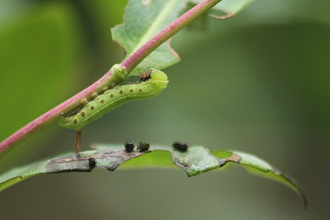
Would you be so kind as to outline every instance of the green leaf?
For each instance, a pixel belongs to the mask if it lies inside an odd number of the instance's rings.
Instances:
[[[210,153],[208,149],[203,147],[191,147],[185,152],[176,151],[176,150],[172,151],[172,157],[173,163],[177,165],[179,167],[185,170],[189,177],[197,175],[204,172],[218,168],[220,167],[219,162],[216,157],[213,157]]]
[[[220,151],[210,150],[202,146],[189,147],[187,151],[183,152],[169,147],[157,146],[153,147],[149,151],[143,152],[136,150],[130,153],[126,152],[123,146],[95,145],[96,150],[83,152],[77,157],[71,153],[59,156],[55,158],[35,163],[11,170],[5,173],[0,176],[0,191],[27,178],[40,174],[68,172],[89,172],[96,168],[104,168],[108,170],[113,171],[120,166],[123,168],[133,168],[153,166],[179,168],[183,169],[189,177],[193,176],[215,169],[222,167],[228,163],[236,163],[243,166],[254,173],[264,176],[268,178],[282,183],[288,186],[300,195],[304,202],[305,207],[307,207],[307,199],[306,194],[301,186],[290,176],[276,169],[266,162],[257,157],[247,153],[232,151]]]
[[[158,33],[174,21],[184,10],[184,0],[171,0],[165,1],[161,0],[129,1],[129,3],[125,10],[124,20],[122,25],[117,25],[115,28],[111,29],[113,40],[119,44],[125,51],[125,59],[137,50]],[[180,61],[178,55],[170,48],[169,41],[168,41],[156,49],[137,66],[130,74],[137,75],[151,68],[163,69]],[[232,16],[241,10],[254,0],[224,0],[216,5],[214,8],[227,14],[223,17],[219,17],[215,15],[211,15],[212,17],[219,18],[227,18]],[[200,1],[196,0],[192,0],[193,3],[199,3]]]
[[[255,174],[260,175],[265,177],[279,182],[285,185],[286,185],[292,189],[301,196],[304,202],[304,206],[307,207],[307,196],[302,187],[295,179],[279,170],[275,168],[263,160],[253,155],[235,151],[234,153],[242,158],[242,159],[239,163],[242,165],[246,166],[248,171]]]
[[[152,1],[129,1],[129,3],[125,10],[124,23],[121,25],[117,26],[111,30],[113,40],[117,42],[125,50],[126,58],[132,54],[154,36],[171,23],[178,17],[179,13],[183,8],[182,0],[170,0],[166,1],[162,0],[154,0]],[[173,51],[171,49],[168,41],[159,47],[140,63],[130,74],[137,75],[151,68],[159,69],[163,69],[176,63],[180,60],[177,54]]]
[[[287,186],[296,192],[303,200],[305,209],[307,208],[307,196],[304,190],[300,184],[293,178],[287,174],[282,172],[263,160],[253,155],[246,153],[235,151],[211,151],[211,154],[225,161],[224,162],[223,166],[228,162],[233,162],[243,166],[251,173],[262,176],[267,178],[281,183]]]
[[[231,17],[239,12],[249,5],[249,4],[253,2],[255,0],[222,0],[222,1],[213,7],[213,9],[219,10],[226,13],[226,15],[221,17],[210,15],[211,16],[217,18],[226,18]],[[189,2],[195,3],[196,4],[202,1],[200,0],[190,0]]]
[[[246,7],[255,0],[222,0],[221,2],[217,4],[214,8],[228,13],[229,14],[234,15],[238,13],[238,12],[242,10]]]

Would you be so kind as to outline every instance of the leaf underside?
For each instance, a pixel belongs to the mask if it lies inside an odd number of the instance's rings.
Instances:
[[[222,0],[221,2],[217,4],[214,8],[215,9],[226,12],[227,14],[226,18],[227,17],[232,16],[236,14],[242,10],[254,1],[255,0]]]
[[[187,2],[199,3],[201,0],[170,0],[166,1],[162,0],[148,0],[142,1],[137,0],[129,2],[126,8],[123,23],[111,29],[113,41],[117,42],[125,51],[125,59],[137,50],[154,36],[178,18],[181,13],[187,9],[185,7]],[[133,75],[137,75],[151,68],[159,69],[160,70],[175,64],[180,61],[180,58],[170,46],[170,42],[168,41],[156,49],[137,66],[130,74]],[[221,19],[230,17],[234,15],[251,3],[254,0],[223,0],[214,7],[214,9],[224,12],[224,16],[209,15]]]
[[[298,182],[288,175],[280,171],[261,159],[253,155],[236,151],[228,151],[210,150],[207,148],[199,146],[189,147],[186,152],[182,152],[171,147],[155,146],[145,152],[134,150],[128,154],[123,146],[93,145],[96,150],[81,152],[80,157],[76,157],[74,154],[70,153],[39,162],[13,169],[5,173],[0,176],[0,191],[5,189],[19,182],[35,175],[68,172],[91,172],[94,168],[105,169],[112,171],[119,167],[132,169],[141,167],[143,168],[151,166],[154,167],[161,167],[180,168],[184,170],[189,177],[197,175],[205,172],[223,167],[227,164],[229,165],[233,163],[241,165],[249,171],[284,184],[292,189],[304,200],[305,209],[307,206],[307,199],[306,194]]]
[[[129,2],[125,10],[124,20],[122,25],[118,25],[114,28],[111,29],[112,36],[113,40],[119,44],[125,51],[125,59],[128,57],[158,33],[174,21],[179,16],[179,12],[183,9],[183,0],[170,0],[166,1],[162,0],[152,0],[148,1],[129,1]],[[160,46],[155,50],[136,67],[130,74],[137,75],[151,68],[159,69],[163,69],[176,63],[180,60],[178,56],[170,47],[168,41]]]
[[[225,19],[229,18],[233,16],[242,10],[254,1],[255,0],[223,0],[221,1],[213,7],[214,10],[212,10],[207,14],[210,16],[217,19]],[[203,0],[189,0],[190,3],[196,4],[200,3]],[[221,16],[214,14],[215,9],[216,10],[219,11],[221,11],[223,14]]]

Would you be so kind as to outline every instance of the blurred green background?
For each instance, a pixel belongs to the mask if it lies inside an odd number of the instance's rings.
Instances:
[[[208,20],[207,28],[200,32],[189,29],[181,31],[172,41],[172,45],[181,58],[181,62],[165,70],[169,77],[169,86],[161,95],[154,99],[129,103],[115,110],[83,129],[82,149],[87,150],[89,145],[96,142],[121,143],[128,139],[170,145],[173,141],[178,140],[215,149],[233,149],[255,154],[296,178],[306,188],[310,201],[310,208],[303,213],[303,205],[298,196],[288,188],[275,182],[248,174],[240,167],[234,166],[223,172],[212,171],[189,179],[182,170],[162,169],[117,170],[113,172],[98,170],[88,173],[75,173],[56,175],[41,175],[22,182],[2,192],[0,196],[0,219],[255,219],[330,219],[330,188],[329,167],[330,151],[330,2],[326,0],[275,1],[265,0],[255,2],[236,16],[226,21]],[[98,79],[115,63],[121,62],[124,55],[122,49],[111,40],[110,28],[122,23],[123,10],[127,1],[51,1],[0,0],[0,67],[1,71],[0,90],[2,104],[0,110],[0,137],[1,141],[32,120],[78,92]],[[74,152],[75,132],[53,125],[18,146],[0,160],[0,172],[22,164],[67,151]]]

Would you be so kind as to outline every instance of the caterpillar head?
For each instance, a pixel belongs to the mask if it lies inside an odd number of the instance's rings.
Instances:
[[[151,79],[158,87],[162,89],[166,88],[168,82],[168,78],[166,74],[163,72],[159,70],[153,69],[151,69],[150,74]]]

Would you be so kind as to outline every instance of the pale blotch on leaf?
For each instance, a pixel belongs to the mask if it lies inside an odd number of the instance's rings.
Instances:
[[[150,4],[151,4],[152,1],[150,0],[141,0],[142,4],[146,6]]]

